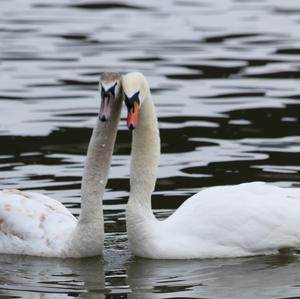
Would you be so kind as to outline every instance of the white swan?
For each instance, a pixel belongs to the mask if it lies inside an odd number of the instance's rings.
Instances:
[[[160,154],[160,140],[157,119],[148,84],[143,75],[139,73],[131,73],[123,76],[122,84],[125,95],[125,102],[128,109],[127,125],[133,132],[130,183],[130,196],[127,208],[126,217],[129,245],[134,255],[148,258],[161,259],[175,259],[236,257],[276,253],[282,249],[300,247],[300,189],[282,188],[259,182],[246,183],[234,186],[220,186],[205,189],[186,200],[171,216],[162,221],[158,221],[152,213],[151,204],[151,195],[155,186],[157,168]]]
[[[81,213],[78,221],[60,202],[46,196],[37,193],[17,190],[4,190],[0,192],[0,253],[55,257],[81,257],[102,255],[104,236],[102,200],[107,180],[108,173],[119,120],[122,103],[121,76],[115,73],[104,73],[100,79],[100,84],[102,101],[99,115],[89,144],[82,183],[81,194]],[[110,118],[109,122],[103,122]]]

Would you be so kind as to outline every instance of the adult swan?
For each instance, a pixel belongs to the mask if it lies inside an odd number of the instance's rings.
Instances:
[[[151,204],[151,195],[155,186],[157,168],[160,154],[160,140],[157,119],[148,84],[142,73],[130,73],[123,77],[122,84],[125,95],[125,102],[128,109],[127,125],[133,132],[130,183],[130,195],[126,215],[127,228],[130,247],[134,255],[154,259],[180,259],[205,258],[236,257],[276,253],[282,249],[300,247],[300,189],[285,189],[259,182],[248,183],[232,186],[220,186],[205,189],[186,200],[171,216],[162,221],[158,221],[152,213]]]
[[[102,254],[104,236],[102,202],[113,150],[122,103],[121,76],[115,73],[104,73],[100,79],[100,84],[102,101],[99,115],[89,144],[82,183],[81,194],[81,213],[78,221],[60,202],[43,195],[31,192],[24,192],[17,190],[4,190],[0,192],[0,253],[55,257],[81,257],[94,256]],[[110,119],[108,122],[103,122]]]

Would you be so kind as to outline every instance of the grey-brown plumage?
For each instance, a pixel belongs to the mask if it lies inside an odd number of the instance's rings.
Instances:
[[[104,230],[102,200],[106,185],[119,121],[122,102],[121,75],[112,73],[105,73],[100,77],[106,80],[106,86],[115,88],[109,104],[110,112],[109,121],[102,122],[97,118],[89,145],[82,182],[81,195],[81,213],[78,221],[62,203],[46,196],[33,192],[13,190],[0,191],[0,254],[17,254],[54,257],[82,257],[102,255],[104,240]]]
[[[100,82],[107,83],[116,81],[121,80],[121,74],[113,72],[105,72],[100,75]]]

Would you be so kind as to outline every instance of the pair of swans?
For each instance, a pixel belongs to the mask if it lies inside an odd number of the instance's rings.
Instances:
[[[160,154],[160,142],[157,118],[148,83],[142,73],[130,73],[122,77],[113,73],[102,74],[100,80],[102,100],[99,118],[93,131],[88,150],[81,190],[82,199],[81,212],[78,222],[61,203],[36,193],[9,190],[0,192],[0,253],[6,253],[61,257],[81,257],[101,254],[103,247],[103,214],[101,206],[109,169],[123,97],[128,110],[127,127],[133,130],[130,179],[130,195],[126,212],[126,221],[130,248],[135,256],[158,259],[182,259],[228,257],[236,257],[276,253],[281,250],[300,247],[300,189],[281,188],[260,182],[247,183],[233,186],[221,186],[208,188],[187,199],[171,216],[162,221],[158,221],[153,214],[151,206],[151,195],[154,189]]]

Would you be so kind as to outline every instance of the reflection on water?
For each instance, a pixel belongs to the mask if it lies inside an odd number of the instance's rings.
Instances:
[[[195,261],[162,261],[138,260],[131,263],[128,270],[128,280],[133,291],[131,298],[242,298],[279,298],[287,295],[292,297],[299,295],[300,291],[299,283],[300,279],[299,270],[300,264],[297,257],[289,256],[271,256],[267,257],[261,257],[238,259],[227,259]]]
[[[14,256],[1,256],[0,260],[1,264],[0,276],[1,282],[0,296],[15,298],[19,296],[23,298],[40,298],[40,294],[44,294],[42,298],[86,298],[129,298],[133,299],[164,298],[239,298],[277,298],[298,296],[300,292],[300,262],[297,256],[289,255],[231,259],[197,260],[177,261],[167,260],[163,261],[142,259],[132,259],[122,263],[116,260],[103,261],[99,258],[91,258],[76,260],[68,259],[64,260]]]
[[[45,294],[43,298],[57,298],[59,293],[59,298],[80,297],[87,293],[101,294],[96,298],[104,298],[105,288],[105,280],[103,262],[98,258],[82,259],[78,260],[74,259],[52,259],[33,257],[27,257],[8,255],[2,255],[0,258],[1,265],[0,276],[1,282],[0,297],[3,296],[14,298],[18,298],[19,295],[22,298],[41,298],[41,293]]]
[[[98,74],[107,69],[125,72],[136,70],[144,72],[150,82],[159,118],[162,142],[162,154],[156,191],[153,197],[153,206],[159,219],[168,216],[185,198],[207,186],[262,180],[283,186],[300,186],[300,155],[299,119],[300,111],[300,60],[299,17],[300,5],[293,0],[280,1],[268,0],[257,1],[217,0],[186,1],[172,0],[150,2],[133,0],[126,1],[78,0],[2,0],[0,8],[0,188],[19,188],[39,191],[61,200],[75,215],[79,215],[80,203],[79,190],[83,164],[87,145],[99,104],[97,86]],[[43,296],[47,298],[79,297],[102,298],[230,298],[237,297],[254,298],[286,298],[300,296],[299,284],[299,262],[297,256],[279,256],[244,259],[201,261],[157,261],[133,259],[128,252],[124,210],[128,195],[130,133],[125,128],[123,114],[112,164],[108,189],[104,199],[106,238],[104,261],[99,259],[72,261],[4,256],[0,258],[0,296],[31,298]]]

